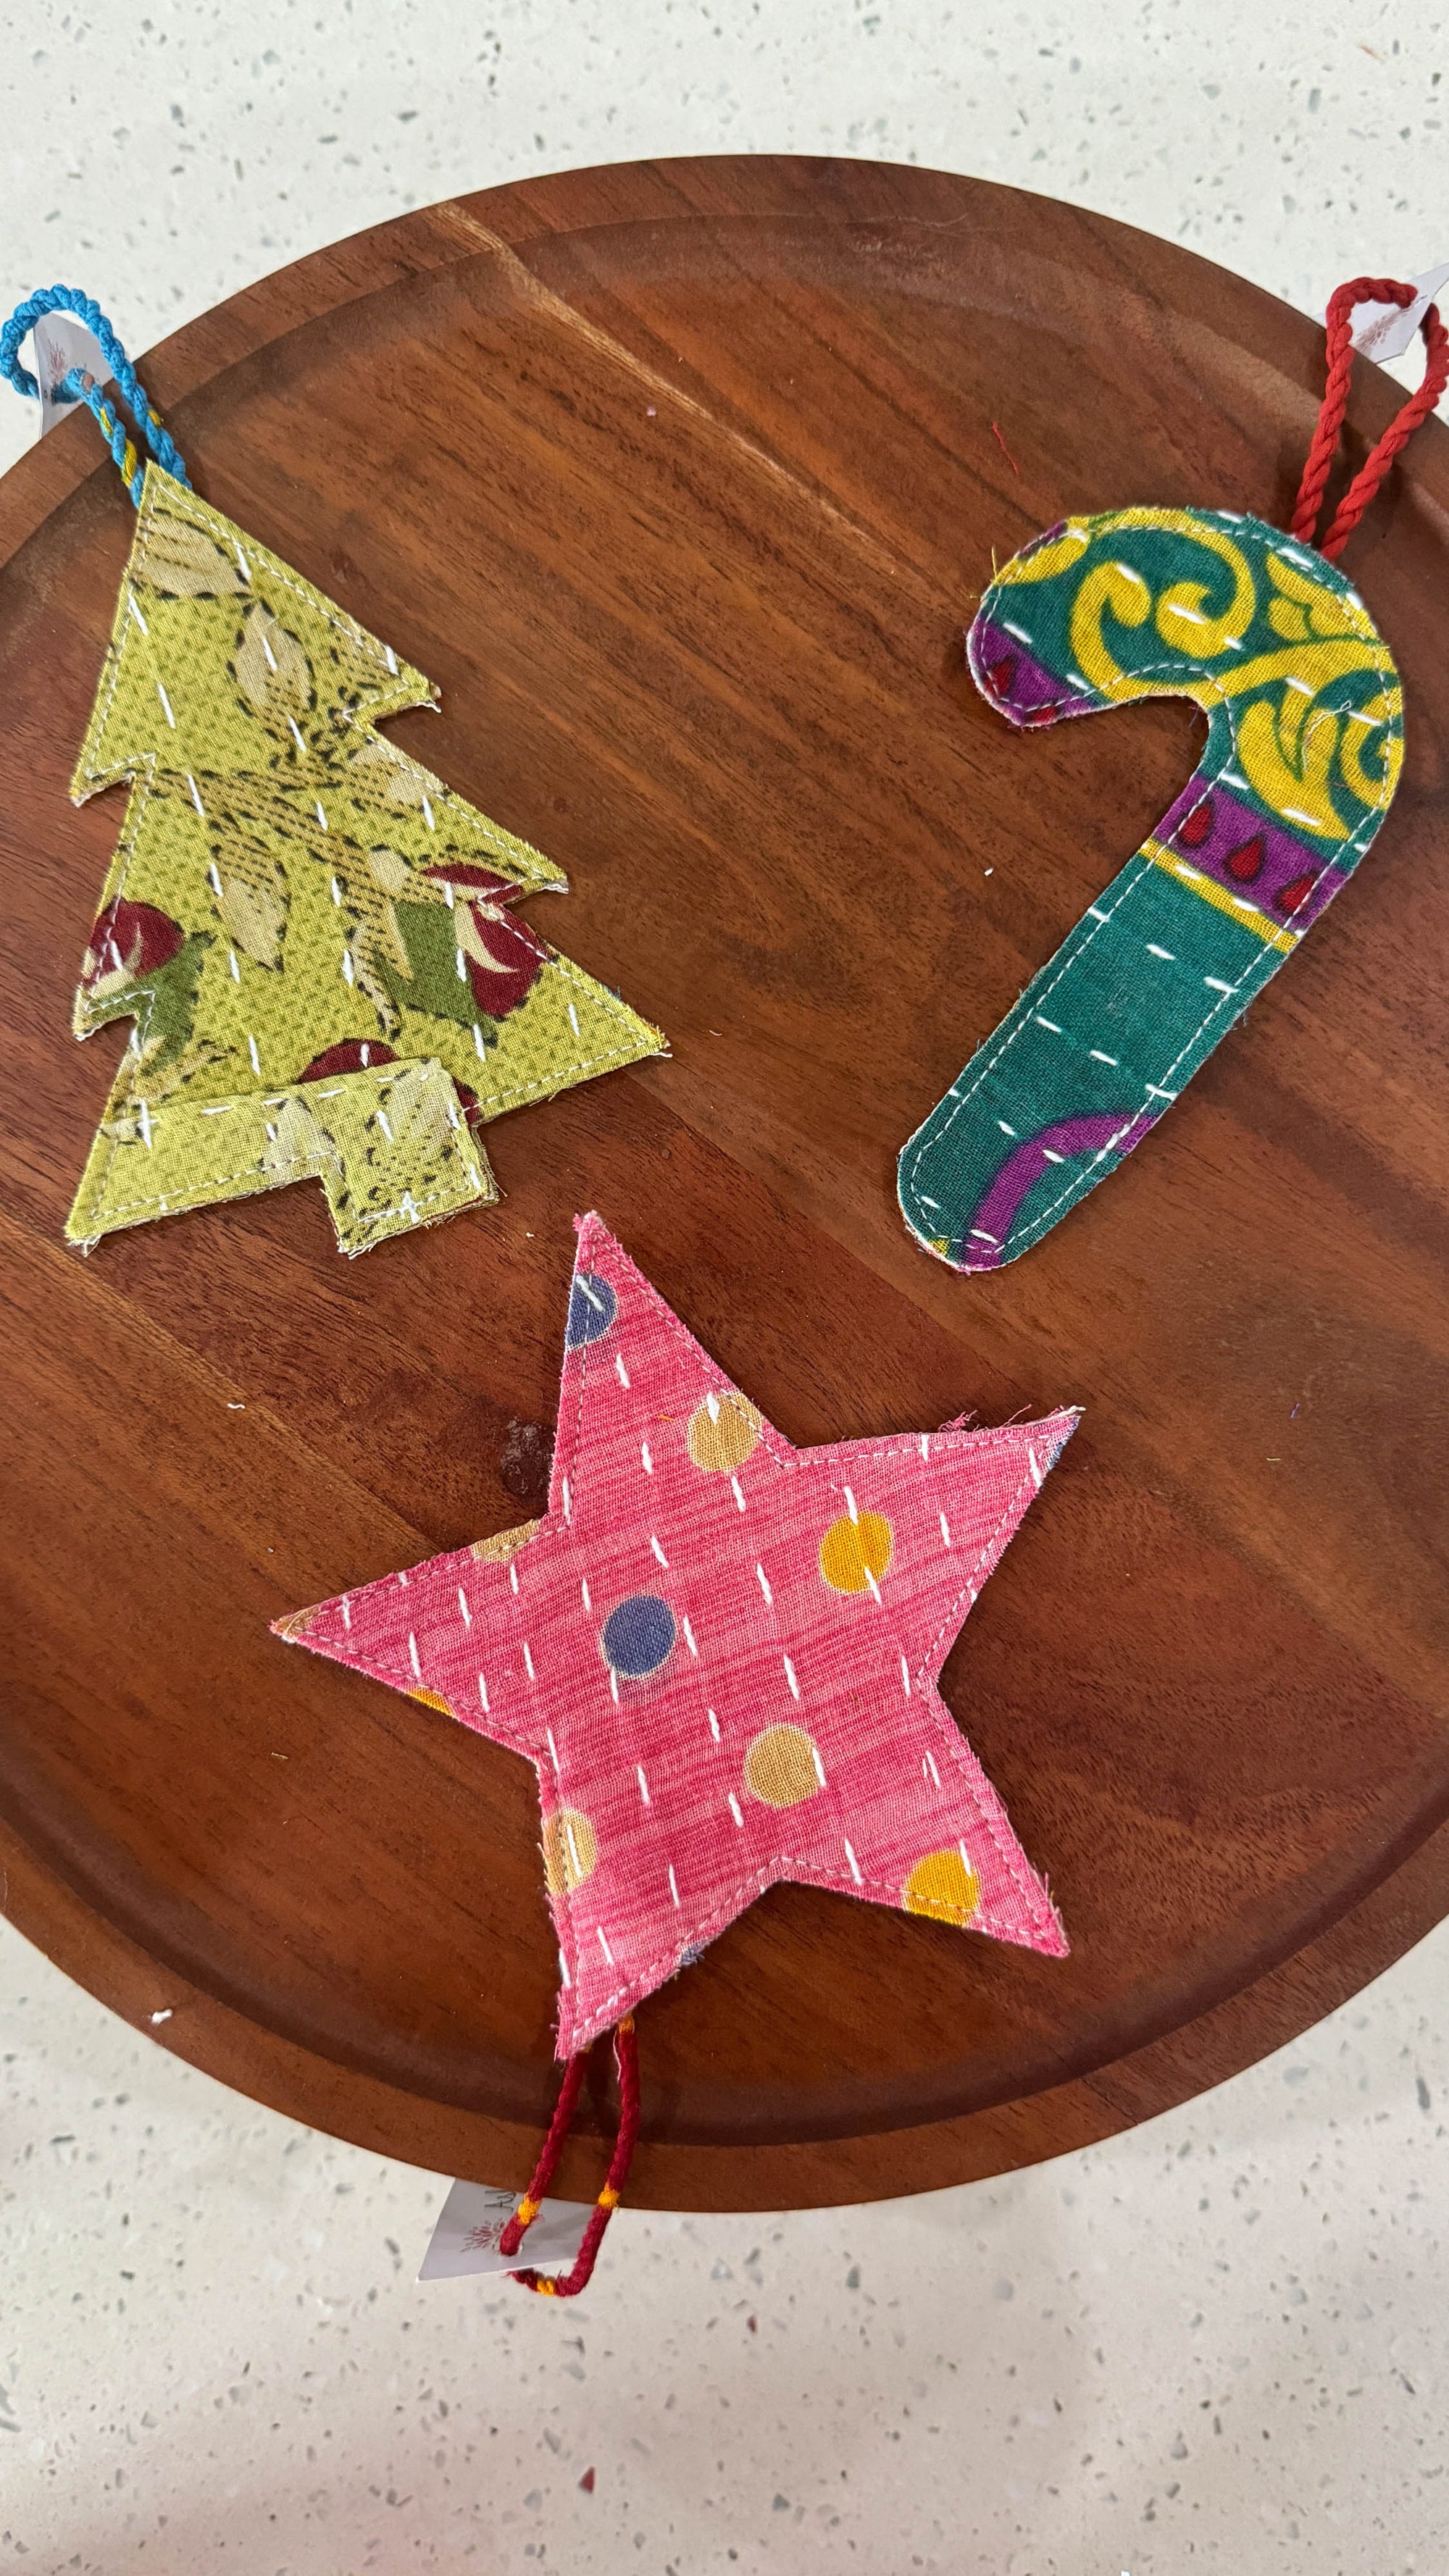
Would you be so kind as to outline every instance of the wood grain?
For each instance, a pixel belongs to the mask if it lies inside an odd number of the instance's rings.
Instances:
[[[763,160],[643,165],[532,182],[417,213],[268,280],[153,352],[145,370],[203,492],[443,684],[443,717],[400,720],[393,737],[569,868],[574,892],[545,928],[670,1033],[675,1052],[489,1130],[505,1204],[345,1265],[311,1186],[113,1237],[82,1264],[57,1239],[121,1038],[71,1043],[68,1000],[122,807],[65,801],[129,536],[129,507],[86,419],[68,423],[0,483],[5,1049],[0,1151],[6,1569],[0,1828],[11,1918],[112,2005],[224,2079],[380,2150],[494,2181],[524,2180],[551,2097],[552,1952],[526,1767],[421,1708],[270,1639],[279,1612],[528,1515],[531,1430],[551,1421],[575,1210],[594,1206],[724,1366],[797,1442],[1082,1402],[1087,1419],[948,1662],[944,1687],[1065,1913],[1074,1953],[1060,1964],[816,1892],[774,1890],[643,2014],[644,2133],[632,2196],[661,2206],[740,2207],[880,2196],[1006,2169],[1147,2117],[1278,2045],[1383,1968],[1449,1904],[1443,1459],[1449,1377],[1445,935],[1449,904],[1449,435],[1429,425],[1345,558],[1405,670],[1410,756],[1398,803],[1368,866],[1140,1153],[1020,1264],[966,1283],[916,1252],[893,1205],[896,1148],[1189,772],[1194,721],[1173,705],[1018,740],[974,695],[960,640],[988,566],[1063,512],[1149,499],[1286,514],[1317,407],[1322,334],[1267,297],[1180,251],[1053,203],[913,169]],[[1355,462],[1398,398],[1364,368],[1350,409]],[[601,2149],[582,2135],[564,2180],[591,2190]]]

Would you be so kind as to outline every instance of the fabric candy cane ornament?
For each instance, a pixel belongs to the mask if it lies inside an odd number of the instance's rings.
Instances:
[[[1393,460],[1449,382],[1449,336],[1431,304],[1420,324],[1429,354],[1425,382],[1369,456],[1318,548],[1311,542],[1348,395],[1355,305],[1415,302],[1414,287],[1359,279],[1339,288],[1328,310],[1328,390],[1288,535],[1250,514],[1135,506],[1063,522],[1018,553],[986,590],[968,638],[969,664],[980,691],[1017,728],[1034,728],[1150,696],[1188,696],[1209,716],[1206,750],[1193,778],[1146,841],[1036,976],[899,1156],[899,1199],[908,1226],[924,1246],[963,1272],[996,1268],[1026,1252],[1139,1143],[1360,864],[1391,804],[1402,761],[1402,694],[1392,655],[1335,559]]]
[[[1067,1948],[1057,1913],[936,1686],[953,1640],[1078,1419],[1073,1411],[993,1430],[946,1429],[795,1450],[714,1364],[594,1215],[579,1222],[548,1511],[544,1518],[283,1620],[279,1633],[420,1698],[534,1762],[540,1790],[544,1871],[561,1956],[558,2055],[569,2062],[560,2112],[529,2202],[545,2191],[591,2042],[617,2025],[626,2148],[637,2095],[630,2013],[771,1885],[785,1878],[897,1907],[1058,1956]],[[605,2193],[620,2189],[619,2156]]]
[[[136,1023],[65,1229],[86,1248],[111,1230],[313,1176],[323,1182],[341,1248],[351,1253],[499,1195],[476,1131],[488,1119],[665,1048],[661,1034],[512,915],[520,894],[567,887],[562,870],[468,804],[374,729],[388,715],[438,702],[434,684],[198,496],[105,318],[73,291],[55,287],[21,305],[0,336],[0,368],[25,393],[38,388],[16,356],[24,334],[48,311],[77,310],[95,334],[153,456],[144,466],[115,412],[88,378],[69,383],[100,420],[138,510],[136,533],[72,794],[78,802],[122,780],[131,783],[127,819],[86,952],[74,1013],[78,1037],[120,1017]]]

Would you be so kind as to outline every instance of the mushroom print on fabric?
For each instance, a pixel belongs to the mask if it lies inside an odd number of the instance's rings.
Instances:
[[[541,1791],[543,1868],[561,1955],[558,2056],[572,2057],[683,1966],[772,1883],[788,1879],[876,1901],[1058,1956],[1067,1948],[1061,1924],[994,1791],[936,1689],[945,1655],[1078,1418],[1072,1411],[991,1431],[948,1427],[797,1451],[713,1363],[594,1215],[580,1221],[548,1512],[536,1521],[280,1621],[279,1633],[404,1690],[534,1761]]]
[[[380,719],[437,701],[431,682],[153,461],[146,469],[134,541],[95,707],[71,791],[78,802],[123,779],[132,784],[127,819],[86,955],[74,1013],[77,1036],[124,1016],[136,1023],[65,1231],[86,1248],[111,1230],[313,1176],[323,1182],[341,1247],[350,1253],[498,1195],[476,1131],[487,1120],[665,1048],[661,1033],[536,936],[510,909],[524,893],[567,887],[563,871],[472,807],[374,730]]]
[[[1140,1142],[1357,868],[1391,804],[1402,760],[1402,696],[1393,660],[1356,592],[1325,556],[1256,518],[1194,509],[1131,508],[1061,523],[1014,557],[985,594],[968,638],[970,667],[980,690],[1016,728],[1034,728],[1152,696],[1187,696],[1209,715],[1207,746],[1196,773],[1153,832],[1032,981],[899,1156],[899,1204],[920,1243],[962,1272],[994,1269],[1027,1251]]]

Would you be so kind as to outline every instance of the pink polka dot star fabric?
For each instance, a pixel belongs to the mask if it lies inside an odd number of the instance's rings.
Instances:
[[[1068,1947],[1060,1922],[992,1787],[936,1689],[944,1656],[1078,1419],[1071,1411],[990,1431],[948,1427],[797,1451],[701,1349],[595,1215],[579,1220],[549,1507],[541,1520],[402,1572],[279,1622],[279,1633],[402,1689],[532,1760],[539,1775],[544,1870],[560,1951],[559,2057],[575,2054],[674,1974],[770,1885],[786,1878],[898,1907],[1058,1956]]]

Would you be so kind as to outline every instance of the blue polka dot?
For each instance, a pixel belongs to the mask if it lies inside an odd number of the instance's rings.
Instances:
[[[616,1673],[637,1679],[655,1671],[666,1661],[676,1641],[676,1621],[666,1602],[656,1595],[640,1594],[627,1597],[610,1614],[602,1629],[602,1643],[607,1662]]]
[[[580,1273],[575,1277],[572,1287],[566,1330],[566,1345],[570,1349],[595,1342],[607,1333],[616,1319],[617,1301],[614,1291],[604,1278],[595,1273]]]

